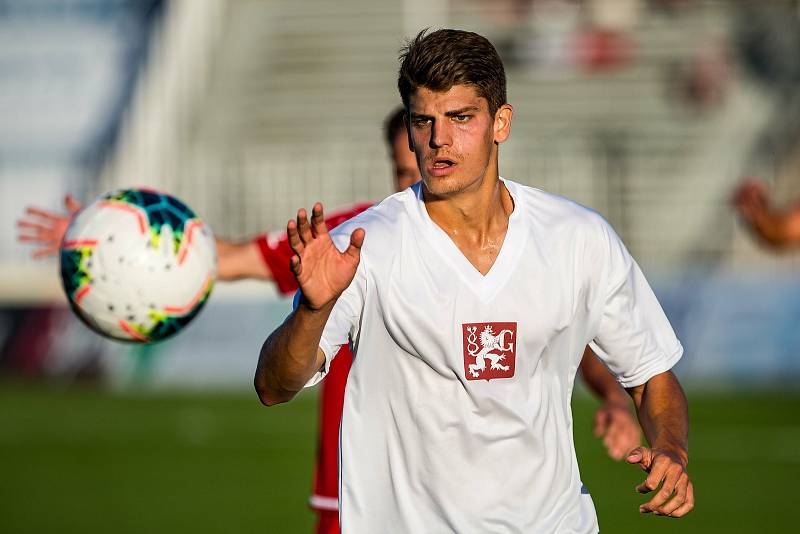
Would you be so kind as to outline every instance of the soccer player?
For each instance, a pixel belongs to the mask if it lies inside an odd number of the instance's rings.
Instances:
[[[328,233],[320,203],[313,207],[310,219],[303,208],[286,227],[294,254],[291,264],[301,290],[292,313],[264,342],[253,381],[265,406],[287,401],[304,387],[322,380],[341,345],[351,342],[355,353],[346,388],[340,443],[340,519],[345,532],[383,532],[388,524],[396,532],[599,532],[593,503],[579,476],[572,440],[570,398],[575,374],[588,341],[631,395],[650,446],[633,449],[625,459],[649,472],[638,491],[658,491],[639,511],[681,517],[694,508],[693,488],[687,473],[688,416],[685,395],[671,370],[683,351],[641,271],[611,228],[599,215],[565,199],[498,177],[498,146],[509,137],[513,108],[506,102],[504,69],[496,50],[485,38],[467,31],[421,32],[403,51],[398,84],[407,113],[409,146],[414,150],[423,182],[388,198]]]
[[[736,209],[751,231],[764,243],[771,248],[778,250],[800,246],[800,202],[784,210],[777,209],[771,203],[767,191],[767,185],[757,180],[748,180],[739,186],[734,195],[733,201]]]
[[[345,345],[338,352],[321,387],[317,458],[313,491],[310,501],[311,506],[318,514],[317,533],[322,534],[338,534],[338,440],[345,386],[352,361],[349,347]],[[251,240],[239,244],[217,239],[219,276],[222,281],[250,278],[273,282],[283,294],[293,293],[297,288],[297,281],[289,266],[292,253],[285,233],[261,234]],[[618,460],[639,444],[639,429],[628,408],[629,400],[622,389],[607,369],[587,347],[580,368],[584,380],[602,402],[595,415],[594,433],[602,438],[610,456]],[[39,244],[33,256],[40,257],[57,252],[71,216],[80,209],[81,205],[69,196],[64,200],[68,215],[52,213],[36,208],[28,208],[28,218],[20,222],[22,234],[19,239]],[[399,108],[388,116],[384,125],[384,137],[392,163],[395,191],[401,191],[421,180],[414,152],[409,150],[404,118],[404,108]],[[326,225],[330,229],[367,209],[372,205],[362,203],[334,213],[326,218]]]

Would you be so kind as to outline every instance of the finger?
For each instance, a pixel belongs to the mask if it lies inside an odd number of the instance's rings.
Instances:
[[[659,459],[654,462],[651,466],[649,475],[648,476],[643,483],[637,486],[637,491],[641,493],[648,493],[657,489],[666,476],[667,473],[668,461]]]
[[[311,221],[313,234],[317,236],[326,234],[328,232],[327,227],[325,223],[322,204],[317,202],[312,209],[312,216]]]
[[[637,447],[629,453],[626,459],[627,462],[633,464],[640,464],[641,468],[646,471],[651,467],[652,457],[653,455],[652,450],[646,447]]]
[[[678,508],[670,513],[670,517],[674,517],[676,518],[685,516],[688,513],[694,508],[695,501],[693,491],[693,485],[690,481],[687,486],[687,490],[686,499],[684,503]]]
[[[47,256],[54,255],[59,251],[60,247],[57,243],[54,245],[45,247],[33,252],[32,257],[35,259],[39,259]]]
[[[688,475],[684,472],[679,478],[675,487],[673,498],[661,506],[659,512],[665,515],[670,515],[677,509],[685,503],[688,491],[689,479]]]
[[[595,413],[594,421],[594,425],[593,432],[595,437],[600,437],[605,434],[606,430],[608,426],[609,416],[608,412],[605,409],[601,408]]]
[[[21,234],[17,236],[17,240],[21,242],[30,242],[44,244],[56,243],[58,241],[48,236],[43,236],[39,234],[34,235],[26,234]]]
[[[62,218],[60,215],[44,210],[34,207],[30,206],[25,210],[27,214],[34,216],[40,217],[49,220],[56,221]]]
[[[661,507],[666,504],[672,498],[677,484],[683,472],[682,466],[676,464],[672,464],[666,469],[664,479],[661,488],[645,506],[651,510],[659,513],[663,513]]]
[[[343,253],[348,256],[355,260],[360,260],[360,250],[363,244],[365,236],[365,230],[361,228],[357,228],[350,236],[350,243],[347,248]]]
[[[299,236],[297,228],[297,222],[294,220],[289,220],[287,223],[287,235],[290,247],[297,255],[301,254],[304,249],[304,245],[302,241]]]
[[[17,221],[17,227],[20,228],[31,229],[35,230],[40,233],[47,233],[52,232],[52,227],[47,225],[27,220],[22,219]]]
[[[81,210],[82,206],[71,194],[67,194],[64,199],[64,204],[70,215],[72,215]]]
[[[621,460],[627,451],[626,446],[626,440],[624,434],[624,429],[617,425],[612,425],[609,429],[604,440],[607,449],[610,457],[615,460]]]
[[[301,208],[297,213],[297,227],[299,235],[301,240],[304,244],[308,244],[313,238],[311,232],[310,225],[308,220],[307,213],[305,209]]]
[[[302,269],[302,264],[299,256],[295,255],[290,259],[290,266],[292,270],[296,277],[300,276]]]

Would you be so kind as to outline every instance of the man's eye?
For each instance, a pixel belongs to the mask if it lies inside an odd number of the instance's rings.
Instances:
[[[416,127],[422,127],[426,126],[430,123],[430,119],[413,119],[412,124]]]
[[[469,120],[470,116],[468,115],[457,115],[453,117],[456,122],[466,122]]]

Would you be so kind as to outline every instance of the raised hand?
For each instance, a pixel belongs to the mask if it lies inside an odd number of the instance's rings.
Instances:
[[[640,445],[640,430],[637,422],[626,405],[622,405],[610,403],[604,403],[598,408],[594,418],[594,433],[597,438],[601,437],[609,455],[612,459],[619,461],[630,451]]]
[[[319,202],[313,206],[310,223],[305,209],[298,210],[296,220],[290,220],[287,225],[287,233],[290,245],[295,254],[291,260],[291,266],[302,292],[305,305],[314,310],[318,310],[335,300],[348,286],[354,277],[360,260],[360,251],[365,235],[364,229],[357,229],[350,235],[350,242],[344,253],[338,250],[331,239],[324,221],[323,208]]]
[[[646,493],[658,490],[654,497],[648,502],[640,506],[639,512],[674,517],[682,517],[691,511],[694,506],[693,486],[685,467],[685,460],[675,453],[668,451],[643,447],[638,447],[630,452],[625,460],[629,463],[640,465],[643,470],[649,473],[645,481],[636,487],[637,492]]]
[[[751,220],[768,210],[769,206],[769,202],[767,192],[767,187],[763,182],[752,179],[744,182],[740,185],[734,193],[732,200],[734,206],[741,215],[747,220]]]
[[[81,209],[81,205],[71,195],[67,195],[63,201],[68,214],[58,214],[30,206],[27,207],[23,218],[17,221],[18,234],[17,239],[21,242],[30,242],[37,246],[32,255],[36,259],[57,253],[68,226],[73,216]]]

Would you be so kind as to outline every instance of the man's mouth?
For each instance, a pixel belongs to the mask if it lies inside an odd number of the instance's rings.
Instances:
[[[456,165],[456,161],[452,159],[445,157],[436,157],[432,162],[429,167],[432,175],[437,176],[443,176],[449,173]]]

